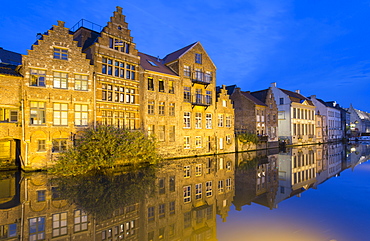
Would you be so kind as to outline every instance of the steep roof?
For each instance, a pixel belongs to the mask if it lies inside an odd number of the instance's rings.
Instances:
[[[287,90],[279,88],[282,92],[289,96],[290,100],[293,102],[300,103],[304,103],[302,102],[307,101],[309,104],[310,105],[314,106],[313,102],[307,98],[300,94],[296,92],[294,92]]]
[[[234,93],[235,89],[237,86],[236,85],[232,85],[230,86],[226,86],[227,94],[231,96],[232,93]]]
[[[140,65],[146,70],[148,70],[162,73],[176,76],[178,75],[175,73],[169,68],[165,65],[164,66],[163,60],[159,59],[156,57],[139,52],[138,54],[140,57]]]
[[[269,89],[265,89],[265,90],[256,91],[249,93],[253,96],[259,100],[264,103],[266,103],[267,94]]]
[[[22,75],[18,73],[17,69],[17,65],[13,65],[9,64],[0,63],[0,75],[6,75],[17,76],[21,77]]]
[[[22,63],[22,56],[21,54],[6,50],[0,47],[0,63],[3,63],[15,65],[21,65]]]
[[[366,111],[362,111],[355,109],[354,109],[359,117],[360,119],[365,120],[370,120],[370,113],[364,112]]]
[[[164,64],[170,63],[171,62],[179,58],[184,54],[198,43],[199,42],[196,42],[180,49],[165,56],[163,59]]]
[[[258,99],[252,95],[251,94],[248,90],[248,92],[241,91],[242,94],[247,98],[254,102],[256,105],[267,106],[266,104]]]

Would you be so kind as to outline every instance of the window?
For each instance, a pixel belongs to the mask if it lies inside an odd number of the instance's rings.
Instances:
[[[61,152],[66,150],[67,148],[67,139],[53,139],[52,142],[52,152]]]
[[[223,193],[224,191],[224,184],[223,180],[219,180],[218,183],[218,191],[219,193]]]
[[[203,81],[203,73],[201,69],[195,69],[195,74],[194,72],[195,76],[194,75],[195,79],[194,77],[195,80]]]
[[[75,74],[75,81],[74,79],[75,85],[75,90],[79,90],[86,91],[88,90],[88,76],[86,75]]]
[[[45,70],[31,69],[30,72],[30,86],[34,86],[45,87],[45,82],[46,72]]]
[[[190,77],[191,73],[190,66],[184,65],[184,71],[183,69],[184,73],[185,78],[186,77]]]
[[[280,98],[279,100],[279,104],[282,105],[284,104],[284,98]]]
[[[173,81],[169,81],[168,84],[169,93],[174,94],[174,82]]]
[[[175,214],[175,201],[173,201],[169,203],[169,213],[171,214]]]
[[[148,136],[150,136],[154,135],[154,125],[148,125]]]
[[[59,72],[54,72],[53,75],[53,87],[56,88],[67,89],[68,78],[68,74],[67,73]]]
[[[196,53],[195,54],[195,63],[202,64],[202,54]]]
[[[207,89],[205,99],[207,105],[211,105],[212,103],[212,91],[208,91]]]
[[[207,181],[206,184],[206,196],[208,197],[212,196],[212,181]]]
[[[45,217],[35,217],[37,218],[33,218],[29,219],[29,239],[30,241],[41,240],[45,240]]]
[[[165,216],[165,204],[160,204],[158,208],[159,208],[159,218],[164,218]]]
[[[88,125],[88,105],[80,104],[75,104],[75,126],[84,126]]]
[[[170,192],[174,192],[175,190],[175,176],[171,176],[169,180],[169,190]]]
[[[184,213],[184,228],[188,228],[192,226],[191,224],[192,218],[191,211]],[[191,239],[189,237],[189,239],[187,241]]]
[[[74,232],[76,232],[83,231],[88,229],[88,224],[87,215],[84,211],[80,210],[75,210],[74,213]]]
[[[38,140],[38,147],[37,151],[40,152],[45,152],[46,150],[46,144],[45,146],[46,140]]]
[[[135,67],[134,65],[126,64],[126,79],[136,80],[135,79]]]
[[[184,203],[189,203],[191,200],[191,187],[189,184],[188,186],[184,186],[183,189],[183,197]]]
[[[148,90],[154,91],[154,83],[153,78],[149,77],[148,77],[147,81],[148,79]]]
[[[17,224],[15,223],[11,223],[13,224],[0,225],[0,238],[1,240],[17,236]]]
[[[154,221],[155,219],[155,215],[154,217],[155,213],[155,208],[154,206],[152,207],[148,207],[148,221]]]
[[[54,47],[53,52],[53,58],[55,59],[68,60],[68,49],[58,48]]]
[[[218,117],[218,127],[223,127],[224,123],[223,125],[223,116],[224,118],[223,114],[219,114]]]
[[[205,82],[210,83],[212,80],[212,73],[210,71],[206,71],[205,74]]]
[[[159,190],[159,194],[165,194],[165,180],[164,178],[160,178],[158,182]]]
[[[184,112],[184,126],[182,127],[186,128],[190,128],[191,127],[190,120],[190,112]]]
[[[226,135],[226,142],[227,144],[231,144],[231,135]]]
[[[169,126],[169,141],[171,142],[175,142],[175,126]]]
[[[201,129],[202,127],[202,113],[197,112],[195,118],[195,128],[197,129]]]
[[[165,115],[165,103],[166,102],[160,101],[158,107],[158,114],[161,115]]]
[[[184,178],[186,178],[190,177],[191,173],[190,172],[190,166],[188,165],[189,166],[184,166],[184,170],[183,168],[184,172]]]
[[[159,125],[158,128],[158,140],[161,141],[165,141],[165,126],[163,125]]]
[[[226,127],[231,127],[231,116],[228,116],[227,114],[226,119]]]
[[[160,92],[164,92],[164,81],[161,79],[159,79],[158,84],[158,91]]]
[[[52,236],[55,237],[68,234],[67,233],[67,214],[65,211],[64,213],[54,214],[52,216]]]
[[[56,125],[64,125],[64,126],[68,125],[68,104],[58,103],[54,103],[53,118],[53,124]]]
[[[37,193],[37,201],[40,202],[45,201],[46,199],[46,190],[38,190]]]
[[[196,188],[195,193],[195,198],[197,199],[201,199],[202,197],[202,183],[197,183],[199,184],[195,184],[195,190]]]
[[[184,101],[187,102],[191,102],[191,91],[190,87],[184,87]]]
[[[212,114],[208,113],[206,113],[206,129],[212,129]]]
[[[41,125],[46,123],[45,120],[45,113],[46,109],[45,106],[45,102],[39,102],[31,101],[30,104],[30,124],[33,125]]]
[[[0,122],[17,122],[18,120],[18,110],[14,109],[12,109],[0,108]]]
[[[227,178],[229,179],[226,179],[226,191],[230,191],[232,186],[231,185],[231,178]]]
[[[201,136],[196,136],[195,139],[195,147],[197,148],[201,148],[202,146],[202,141]]]
[[[202,164],[196,164],[195,169],[195,175],[197,176],[201,176],[202,174]]]
[[[109,38],[109,48],[114,49],[121,52],[128,53],[129,53],[129,46],[131,45],[121,39],[111,38]],[[118,29],[120,30],[123,28],[119,26]]]
[[[171,116],[175,116],[175,103],[169,103],[169,115]]]
[[[108,58],[102,58],[102,73],[105,74],[128,79],[135,80],[135,72],[136,68],[135,66],[130,64],[126,64],[125,62],[118,61]]]
[[[155,101],[152,100],[148,101],[148,114],[149,114],[153,115],[154,113],[154,102]]]
[[[190,136],[184,136],[184,149],[190,149]]]

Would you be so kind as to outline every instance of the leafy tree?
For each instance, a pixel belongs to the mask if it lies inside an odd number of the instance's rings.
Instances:
[[[125,165],[136,165],[142,163],[155,163],[160,159],[156,151],[156,147],[154,141],[148,138],[141,132],[121,129],[110,126],[98,126],[96,129],[92,128],[86,128],[81,137],[76,141],[76,145],[61,153],[58,158],[55,165],[50,171],[52,173],[67,176],[84,174],[93,171],[100,171],[109,168],[114,168]]]
[[[253,144],[257,145],[259,143],[259,139],[257,135],[253,133],[242,133],[238,135],[238,137],[239,141],[243,143],[244,144],[248,145],[248,149],[252,143]]]

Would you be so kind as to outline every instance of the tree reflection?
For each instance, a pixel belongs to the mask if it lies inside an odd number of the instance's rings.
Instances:
[[[58,186],[59,198],[67,200],[79,208],[92,215],[98,220],[104,220],[110,218],[115,210],[138,203],[141,200],[148,196],[152,196],[154,189],[156,167],[152,165],[143,166],[135,168],[133,167],[127,167],[119,172],[113,172],[109,174],[105,173],[94,173],[94,175],[88,175],[72,177],[59,177],[51,180],[51,185]]]

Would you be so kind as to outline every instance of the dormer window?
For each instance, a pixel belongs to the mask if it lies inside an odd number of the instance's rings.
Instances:
[[[195,63],[202,64],[202,54],[196,53],[195,54]]]
[[[158,67],[158,65],[154,62],[150,60],[147,60],[147,62],[148,62],[153,66]]]
[[[68,60],[68,49],[66,49],[54,47],[53,54],[53,58],[55,59]]]

